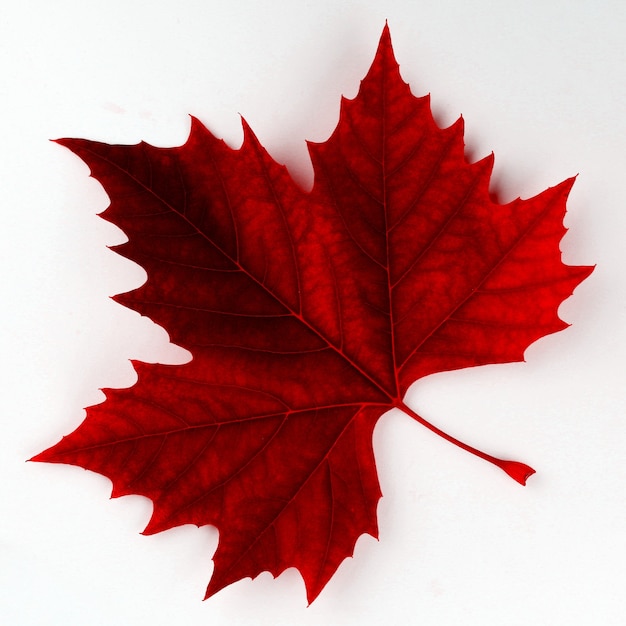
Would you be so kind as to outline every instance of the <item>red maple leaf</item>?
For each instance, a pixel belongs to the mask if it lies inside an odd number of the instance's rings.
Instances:
[[[310,193],[298,188],[286,170],[268,155],[244,121],[244,145],[234,151],[194,119],[187,144],[166,150],[148,145],[116,146],[79,139],[59,140],[84,160],[112,199],[105,217],[124,231],[130,240],[115,250],[146,268],[147,283],[115,299],[164,326],[173,341],[191,351],[194,359],[185,365],[135,364],[139,381],[130,389],[106,390],[106,402],[88,409],[85,421],[71,434],[33,460],[78,465],[109,477],[113,497],[139,493],[153,500],[154,510],[146,535],[184,524],[215,525],[220,535],[207,597],[238,579],[297,567],[305,581],[309,602],[315,598],[364,532],[377,537],[376,509],[380,494],[372,448],[372,430],[382,413],[397,407],[440,435],[496,465],[522,484],[533,470],[525,464],[497,459],[463,444],[425,421],[402,401],[414,380],[439,371],[520,360],[531,342],[565,327],[556,310],[592,268],[564,266],[559,249],[570,179],[530,199],[498,205],[489,196],[492,155],[472,165],[465,160],[462,119],[444,130],[434,124],[427,97],[415,98],[401,78],[386,26],[373,64],[354,100],[343,100],[338,127],[326,143],[308,145],[316,176]]]

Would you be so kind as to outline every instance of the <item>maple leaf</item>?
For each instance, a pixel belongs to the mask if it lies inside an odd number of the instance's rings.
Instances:
[[[144,144],[119,146],[78,139],[58,140],[86,162],[111,199],[104,217],[121,228],[130,240],[114,250],[146,268],[146,284],[115,299],[163,326],[175,343],[189,350],[194,357],[187,365],[135,364],[139,381],[130,389],[107,389],[105,402],[89,408],[83,424],[34,460],[78,465],[109,477],[113,484],[112,497],[138,493],[151,499],[155,505],[146,535],[187,523],[216,526],[220,534],[207,596],[240,579],[297,567],[305,582],[309,602],[315,598],[364,532],[377,537],[376,509],[380,494],[372,448],[373,427],[384,412],[397,407],[455,444],[497,465],[523,485],[533,469],[521,463],[497,459],[462,443],[419,417],[403,400],[408,387],[419,378],[444,370],[523,360],[524,350],[538,338],[566,327],[556,309],[592,269],[563,265],[559,249],[570,179],[530,199],[498,205],[488,195],[493,156],[471,164],[465,160],[462,119],[444,130],[433,122],[428,97],[416,98],[401,78],[385,26],[374,61],[354,100],[342,100],[339,124],[326,143],[308,145],[315,173],[312,191],[302,191],[286,170],[269,156],[245,122],[242,148],[233,150],[194,119],[185,145],[167,150]]]

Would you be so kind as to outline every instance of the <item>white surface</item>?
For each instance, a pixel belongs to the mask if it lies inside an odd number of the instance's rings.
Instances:
[[[23,0],[4,3],[0,13],[0,210],[2,390],[0,397],[0,621],[10,626],[261,625],[419,624],[423,626],[625,624],[626,563],[625,448],[626,270],[626,5],[620,0],[436,0],[320,0],[226,1],[197,0],[76,2]],[[560,309],[572,327],[529,348],[526,363],[482,368],[435,376],[414,386],[411,400],[427,419],[481,449],[530,463],[539,471],[524,489],[492,467],[442,441],[402,414],[384,416],[375,431],[375,448],[384,497],[379,508],[380,542],[365,536],[310,609],[299,576],[291,570],[275,581],[267,574],[235,584],[207,602],[200,602],[211,572],[217,532],[188,526],[147,538],[139,535],[150,515],[150,502],[136,496],[109,501],[110,482],[78,468],[24,462],[78,426],[85,407],[103,400],[99,387],[129,386],[135,378],[128,360],[185,360],[156,326],[107,298],[141,284],[144,272],[104,247],[122,241],[120,232],[94,215],[107,207],[106,195],[77,158],[47,139],[68,136],[123,143],[181,144],[187,136],[190,112],[235,146],[241,139],[239,113],[244,115],[268,150],[306,185],[312,180],[304,139],[325,140],[337,122],[340,93],[352,97],[369,66],[386,17],[403,74],[418,95],[431,91],[436,118],[446,126],[463,112],[469,153],[476,157],[496,152],[495,186],[503,200],[528,196],[579,172],[569,204],[563,257],[571,264],[598,264],[595,272]]]

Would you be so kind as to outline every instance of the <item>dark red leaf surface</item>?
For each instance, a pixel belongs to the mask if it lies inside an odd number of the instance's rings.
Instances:
[[[115,251],[146,268],[147,283],[115,299],[162,325],[175,343],[191,351],[194,359],[185,365],[135,364],[139,381],[130,389],[106,390],[106,402],[88,409],[85,421],[71,434],[34,460],[78,465],[111,478],[114,496],[141,494],[153,500],[154,510],[146,534],[188,523],[218,527],[219,541],[207,597],[240,578],[297,567],[305,581],[309,602],[315,598],[364,532],[377,537],[376,509],[380,494],[372,448],[372,431],[381,414],[396,406],[456,444],[497,465],[522,484],[534,470],[518,462],[499,460],[453,439],[420,417],[402,401],[409,386],[419,378],[437,372],[485,364],[520,361],[530,343],[565,326],[556,313],[559,305],[592,269],[563,265],[559,248],[571,179],[530,199],[498,205],[489,196],[492,156],[470,165],[464,156],[462,119],[445,130],[434,124],[427,97],[415,98],[400,77],[386,26],[373,64],[355,99],[342,101],[339,125],[326,143],[309,145],[315,176],[312,192],[303,191],[263,148],[244,121],[244,145],[234,151],[194,119],[187,144],[166,150],[148,145],[116,146],[79,139],[59,140],[86,162],[112,200],[104,217],[121,228],[130,240]]]

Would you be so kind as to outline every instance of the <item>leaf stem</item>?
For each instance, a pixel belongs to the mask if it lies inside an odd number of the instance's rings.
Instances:
[[[462,442],[438,428],[423,418],[403,402],[398,402],[397,407],[411,417],[424,426],[444,439],[454,444],[464,450],[494,465],[502,470],[521,485],[525,485],[528,478],[536,471],[529,466],[516,461],[504,460],[494,457]]]

